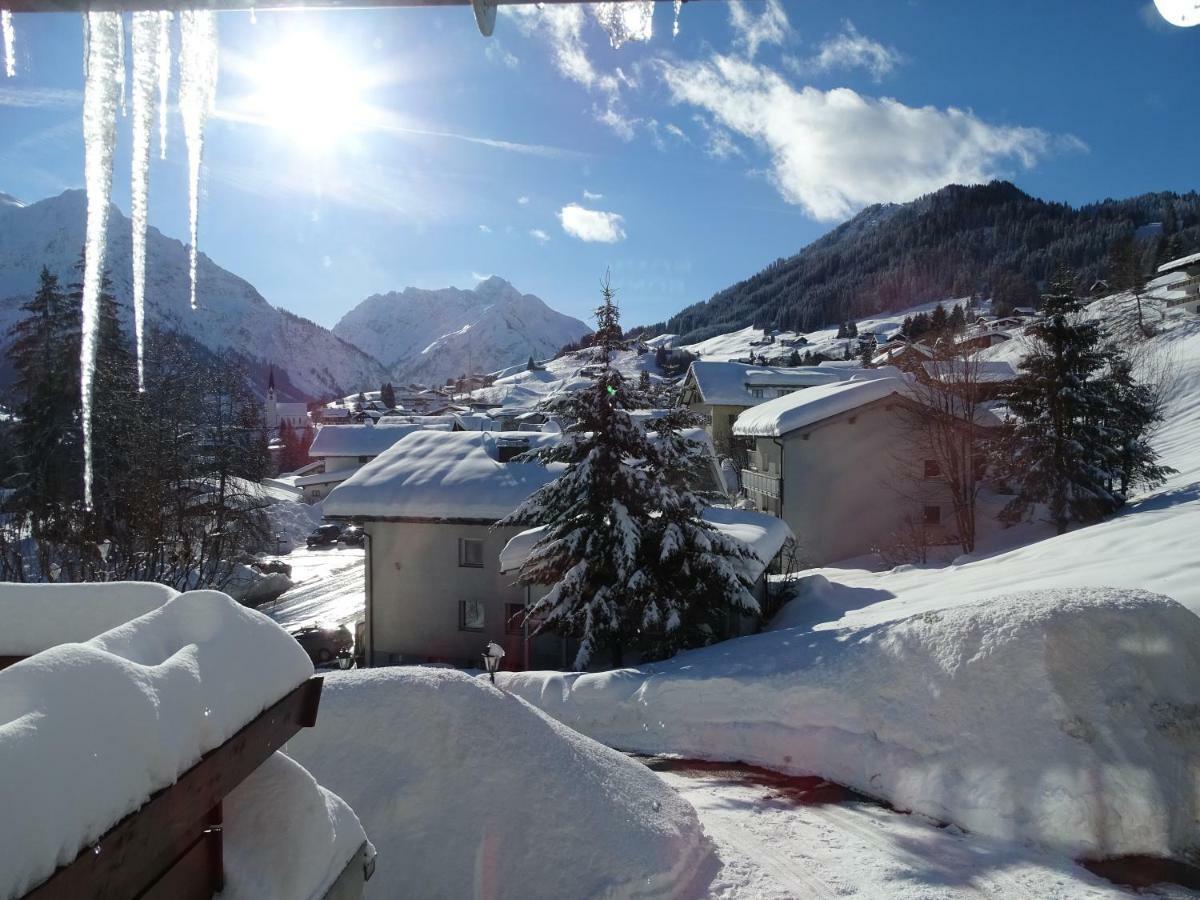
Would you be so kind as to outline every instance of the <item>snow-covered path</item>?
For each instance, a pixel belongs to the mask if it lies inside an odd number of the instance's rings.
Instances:
[[[812,778],[792,778],[745,766],[656,759],[643,760],[693,805],[716,847],[723,866],[707,889],[706,896],[728,900],[748,898],[898,898],[904,900],[954,898],[1029,898],[1033,900],[1127,898],[1135,894],[1094,876],[1070,860],[1032,847],[968,835],[954,828],[940,828],[924,817],[900,814],[855,798],[844,790]],[[1200,896],[1179,887],[1142,891],[1142,896],[1182,898]]]
[[[295,585],[274,602],[258,608],[285,628],[315,622],[332,625],[347,624],[353,632],[353,623],[363,618],[365,605],[364,549],[340,546],[311,549],[299,547],[288,554],[268,559],[277,559],[293,567],[291,577]]]

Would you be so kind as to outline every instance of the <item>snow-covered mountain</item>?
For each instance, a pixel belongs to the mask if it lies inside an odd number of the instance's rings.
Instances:
[[[527,360],[529,356],[544,358],[591,331],[582,321],[555,311],[537,296],[521,293],[504,279],[494,276],[480,282],[473,290],[450,288],[429,291],[410,287],[400,292],[372,295],[350,311],[334,326],[333,333],[374,357],[388,368],[397,380],[438,384],[465,373],[495,371]]]
[[[281,392],[308,399],[341,395],[351,390],[378,386],[388,375],[372,357],[317,324],[269,304],[251,284],[220,267],[202,253],[198,263],[198,310],[190,309],[187,249],[184,244],[150,227],[147,237],[147,323],[181,332],[209,350],[229,349],[244,357],[256,380],[265,385],[267,368],[273,365]],[[60,277],[64,285],[80,280],[75,268],[84,242],[86,199],[83,191],[74,190],[26,206],[7,195],[0,195],[0,334],[5,334],[20,315],[20,304],[34,291],[43,264]],[[132,336],[131,235],[129,220],[114,206],[110,212],[107,264],[116,296],[126,309],[128,331]]]

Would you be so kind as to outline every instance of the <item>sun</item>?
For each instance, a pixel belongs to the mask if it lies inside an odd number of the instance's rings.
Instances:
[[[248,61],[245,74],[253,92],[246,99],[246,111],[262,124],[280,131],[300,150],[309,153],[322,153],[331,151],[368,125],[371,114],[365,97],[369,87],[367,73],[318,33],[299,32],[265,47]]]

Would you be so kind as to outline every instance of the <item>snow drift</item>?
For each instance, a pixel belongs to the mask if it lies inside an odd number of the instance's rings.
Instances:
[[[411,667],[338,673],[326,678],[319,722],[289,741],[288,752],[322,783],[352,804],[379,850],[379,863],[366,891],[368,897],[521,897],[525,898],[678,896],[687,880],[707,872],[711,852],[694,810],[648,769],[550,719],[521,700],[457,671]]]
[[[1196,813],[1200,799],[1200,619],[1169,598],[1141,591],[1093,589],[1028,592],[855,628],[797,626],[731,641],[645,668],[596,674],[525,673],[502,676],[504,686],[585,734],[624,750],[751,762],[789,773],[820,775],[906,808],[992,836],[1030,838],[1086,857],[1138,853],[1183,855],[1200,848]]]
[[[313,674],[311,663],[299,645],[269,619],[216,591],[196,591],[174,597],[159,608],[83,643],[60,644],[0,672],[0,808],[11,813],[0,817],[0,897],[21,896],[138,807],[260,713]]]

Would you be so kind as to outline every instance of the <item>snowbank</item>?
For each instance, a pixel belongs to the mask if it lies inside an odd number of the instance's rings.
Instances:
[[[374,878],[367,886],[367,897],[487,897],[558,898],[678,896],[686,880],[707,870],[711,851],[693,809],[648,769],[580,735],[481,680],[450,670],[409,667],[337,673],[326,678],[319,722],[291,740],[287,751],[322,783],[348,801],[361,818],[380,854]]]
[[[356,815],[343,800],[321,787],[305,769],[284,754],[277,752],[243,781],[223,802],[224,865],[227,881],[221,900],[321,900],[367,838]]]
[[[0,656],[28,656],[59,644],[85,641],[160,607],[176,596],[177,592],[163,585],[141,582],[109,582],[103,583],[35,584],[0,583]]]
[[[858,628],[796,627],[730,641],[642,669],[595,674],[527,673],[504,675],[502,684],[582,732],[619,749],[756,763],[785,772],[818,774],[890,802],[991,836],[1030,838],[1080,855],[1177,854],[1200,847],[1196,812],[1200,791],[1200,620],[1171,599],[1146,592],[1102,590],[1031,591]],[[828,605],[849,601],[837,596],[824,598]]]
[[[304,547],[306,536],[322,523],[323,512],[321,502],[309,504],[299,500],[277,502],[268,507],[265,512],[269,520],[275,545],[270,548],[271,552],[285,553],[296,547]]]
[[[84,643],[55,646],[0,672],[0,808],[11,813],[0,817],[0,897],[19,896],[68,861],[156,791],[170,784],[200,758],[312,674],[311,662],[298,644],[270,620],[216,591],[196,591],[176,596],[159,608]]]

